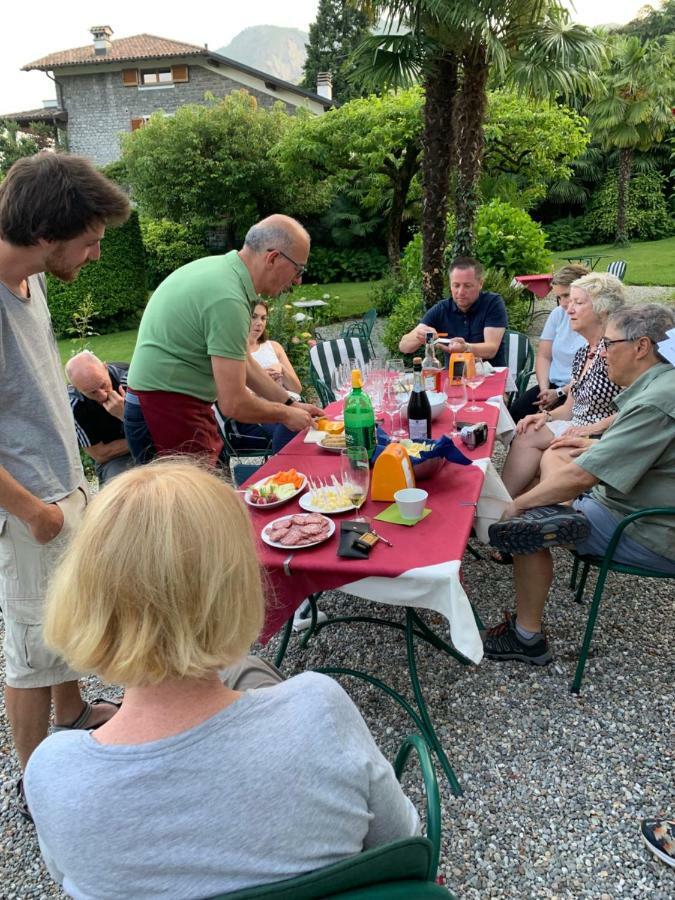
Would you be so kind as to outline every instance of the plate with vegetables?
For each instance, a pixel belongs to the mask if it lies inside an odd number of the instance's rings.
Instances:
[[[294,468],[285,471],[281,471],[269,477],[262,479],[249,487],[244,494],[244,500],[247,505],[258,508],[274,508],[294,498],[304,490],[307,484],[307,478],[303,473],[297,472]]]

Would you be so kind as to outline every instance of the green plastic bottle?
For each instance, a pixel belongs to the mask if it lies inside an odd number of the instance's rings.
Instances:
[[[352,372],[352,390],[347,398],[344,409],[344,419],[346,447],[365,447],[370,455],[374,450],[376,443],[375,420],[372,404],[367,394],[362,391],[361,371],[355,368]]]

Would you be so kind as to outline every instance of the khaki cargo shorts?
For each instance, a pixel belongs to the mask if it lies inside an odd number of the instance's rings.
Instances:
[[[45,545],[37,544],[28,527],[20,518],[7,514],[0,514],[0,606],[5,626],[4,652],[6,668],[6,684],[11,687],[24,688],[49,687],[79,678],[55,653],[45,647],[42,636],[43,606],[45,593],[49,580],[73,533],[80,524],[88,499],[84,488],[80,488],[56,503],[64,514],[63,528],[57,537]]]

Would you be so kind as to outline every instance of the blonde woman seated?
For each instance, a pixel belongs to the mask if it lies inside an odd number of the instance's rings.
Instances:
[[[611,423],[615,416],[612,400],[622,388],[609,380],[606,360],[598,351],[609,314],[625,303],[625,291],[620,279],[606,273],[591,273],[574,281],[570,287],[570,300],[566,310],[572,330],[584,338],[584,346],[577,350],[573,360],[571,386],[565,403],[551,412],[543,412],[527,416],[518,422],[516,436],[511,445],[502,473],[502,479],[512,498],[521,495],[539,474],[542,455],[555,438],[563,434],[581,436],[600,435]]]
[[[267,330],[269,307],[267,303],[259,300],[253,309],[248,342],[248,352],[253,357],[272,379],[280,384],[299,400],[302,389],[301,383],[284,349],[278,342],[269,339]],[[270,444],[273,453],[278,452],[297,434],[279,423],[248,424],[229,419],[222,427],[226,427],[228,441],[234,449],[249,448],[259,446],[263,448]]]
[[[375,845],[417,833],[419,820],[356,708],[341,687],[327,676],[308,672],[259,690],[237,690],[240,664],[262,626],[265,606],[252,529],[244,507],[233,491],[214,475],[187,462],[162,461],[123,473],[92,501],[80,530],[56,573],[47,601],[45,638],[76,670],[94,672],[107,681],[125,685],[123,706],[110,722],[91,732],[61,732],[48,737],[33,753],[25,775],[26,793],[47,867],[68,894],[89,898],[201,898],[284,879],[328,865]],[[218,674],[225,666],[236,666],[228,687]]]

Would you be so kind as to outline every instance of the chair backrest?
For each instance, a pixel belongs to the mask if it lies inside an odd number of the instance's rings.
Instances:
[[[370,360],[370,355],[366,341],[359,337],[346,337],[327,341],[319,342],[310,349],[310,366],[317,377],[327,385],[331,385],[332,375],[338,365],[354,360],[361,366]]]
[[[235,487],[239,488],[245,481],[258,471],[262,464],[253,464],[237,463],[232,466],[232,474]]]
[[[291,879],[221,895],[211,900],[258,900],[263,897],[275,900],[316,900],[320,898],[338,896],[355,889],[391,882],[429,882],[429,867],[433,852],[431,843],[427,838],[415,837],[395,841],[353,856],[332,865]],[[406,896],[415,897],[412,883]]]
[[[623,280],[627,266],[627,263],[623,260],[615,260],[609,264],[607,268],[607,272],[614,275],[618,278],[623,281]]]
[[[534,365],[534,349],[528,336],[522,332],[507,330],[505,335],[507,363],[510,372],[518,388],[519,394],[527,386],[520,383],[526,382]]]
[[[370,337],[377,317],[377,312],[376,308],[371,308],[365,312],[362,318],[362,321],[366,327],[368,336]]]
[[[314,387],[317,393],[320,405],[325,406],[336,400],[335,395],[331,388],[327,385],[319,378],[315,376],[311,380]]]

